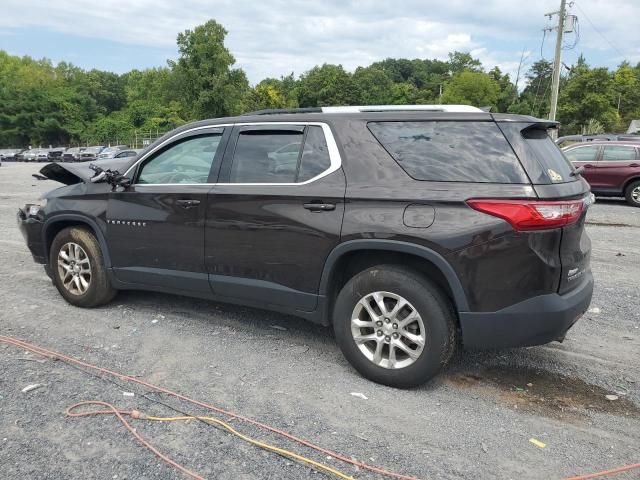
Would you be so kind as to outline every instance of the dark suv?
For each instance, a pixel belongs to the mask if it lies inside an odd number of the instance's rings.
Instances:
[[[342,352],[359,372],[377,382],[400,387],[416,386],[434,376],[449,359],[457,346],[489,348],[537,345],[561,339],[588,307],[594,286],[589,266],[590,241],[584,230],[585,215],[592,198],[588,185],[575,171],[546,133],[557,124],[525,116],[491,114],[466,106],[330,107],[284,113],[265,112],[193,123],[165,135],[136,157],[98,162],[91,170],[88,164],[48,164],[40,173],[69,185],[46,194],[39,205],[27,205],[17,214],[20,227],[36,262],[44,264],[61,295],[74,306],[93,307],[109,302],[119,289],[139,289],[181,294],[275,310],[333,327]],[[298,149],[292,162],[292,145]]]
[[[640,207],[640,143],[624,142],[598,142],[594,142],[574,144],[563,149],[566,157],[572,162],[575,167],[583,167],[582,175],[589,183],[594,194],[602,196],[624,196],[630,205]]]

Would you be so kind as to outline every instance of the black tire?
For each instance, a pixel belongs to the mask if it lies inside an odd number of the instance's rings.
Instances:
[[[628,204],[636,207],[640,207],[640,181],[635,181],[629,184],[625,190],[625,197]]]
[[[70,227],[59,232],[52,243],[49,259],[49,269],[52,275],[54,284],[63,298],[69,303],[79,307],[90,308],[99,306],[110,302],[115,296],[117,292],[111,285],[107,275],[100,246],[95,236],[88,228],[78,227]],[[80,246],[89,260],[90,266],[90,275],[87,289],[82,293],[74,293],[64,286],[62,270],[58,266],[59,253],[68,243],[74,243]]]
[[[337,341],[343,353],[352,366],[365,377],[377,383],[399,388],[410,388],[418,386],[433,378],[449,360],[454,353],[457,342],[457,330],[454,312],[451,303],[435,284],[422,275],[410,269],[395,265],[379,265],[360,272],[350,279],[339,293],[334,306],[333,323]],[[360,351],[353,337],[351,329],[351,318],[355,307],[362,298],[374,292],[388,292],[401,296],[413,306],[422,319],[426,333],[425,345],[419,357],[411,364],[402,368],[387,368],[377,365]]]

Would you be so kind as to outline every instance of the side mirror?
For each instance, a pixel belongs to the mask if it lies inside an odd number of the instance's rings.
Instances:
[[[93,183],[98,183],[103,182],[105,181],[107,177],[107,173],[105,171],[101,171],[89,179]]]
[[[114,184],[113,182],[114,187],[120,187],[127,188],[132,184],[132,180],[128,177],[120,176],[119,178],[115,179]]]

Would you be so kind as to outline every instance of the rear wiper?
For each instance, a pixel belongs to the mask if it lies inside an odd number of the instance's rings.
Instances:
[[[32,174],[32,177],[36,178],[38,180],[48,180],[48,177],[43,176],[38,174]]]
[[[570,176],[576,176],[582,173],[584,170],[585,169],[584,166],[580,166],[576,168],[570,173]]]

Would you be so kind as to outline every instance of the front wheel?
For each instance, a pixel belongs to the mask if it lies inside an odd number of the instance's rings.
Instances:
[[[50,249],[49,268],[54,284],[64,299],[72,305],[89,308],[98,306],[109,302],[116,295],[116,290],[112,288],[107,275],[100,246],[94,234],[87,229],[80,227],[72,227],[62,230],[55,238]]]
[[[401,388],[411,388],[426,382],[435,376],[451,357],[455,349],[457,334],[455,319],[450,303],[440,289],[425,277],[409,269],[394,265],[379,265],[359,273],[349,280],[338,295],[335,306],[333,323],[338,343],[347,360],[365,377],[378,383]]]
[[[633,206],[640,207],[640,181],[636,181],[628,185],[625,191],[625,196],[627,203]]]

